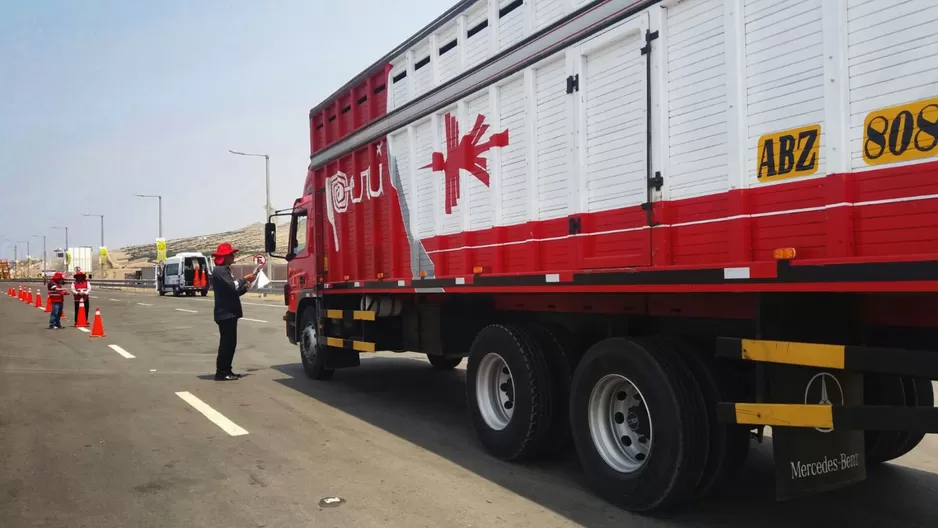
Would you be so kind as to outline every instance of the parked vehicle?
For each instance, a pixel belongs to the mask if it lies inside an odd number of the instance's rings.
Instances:
[[[208,260],[201,252],[183,252],[167,259],[161,269],[157,271],[157,290],[161,296],[170,291],[175,297],[181,295],[194,296],[197,292],[202,296],[206,296],[210,287],[211,268]],[[200,270],[205,273],[206,280],[203,285],[196,277],[196,270]]]
[[[466,388],[471,419],[483,447],[505,461],[551,456],[573,443],[593,491],[633,512],[662,509],[715,491],[741,467],[752,439],[772,425],[778,497],[791,497],[840,487],[866,478],[866,466],[900,457],[938,428],[932,383],[938,376],[938,58],[923,24],[938,21],[938,2],[795,0],[785,1],[463,0],[310,111],[311,161],[301,197],[283,215],[291,216],[286,294],[286,337],[298,346],[307,375],[329,380],[336,369],[359,366],[359,354],[381,350],[425,352],[434,369],[452,369],[468,356]],[[276,255],[276,225],[266,224],[267,251]]]

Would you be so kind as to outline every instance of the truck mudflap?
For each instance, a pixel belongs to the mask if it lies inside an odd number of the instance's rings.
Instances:
[[[932,379],[938,379],[938,352],[868,347],[727,338],[718,338],[717,356],[722,358],[760,362],[757,402],[725,402],[718,404],[718,419],[722,423],[772,427],[772,440],[775,465],[777,499],[782,500],[843,487],[866,479],[865,431],[915,431],[925,433],[938,433],[938,408],[932,407],[864,405],[864,374],[880,374]]]

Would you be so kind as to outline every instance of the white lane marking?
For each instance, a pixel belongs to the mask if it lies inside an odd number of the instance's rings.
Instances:
[[[79,330],[84,332],[86,333],[90,333],[90,330],[86,328],[82,327],[78,327]]]
[[[110,348],[125,358],[131,359],[136,357],[125,350],[116,344],[112,344],[108,346]]]
[[[118,302],[123,302],[122,300],[118,299],[108,299],[109,301]]]
[[[247,321],[251,321],[261,323],[268,323],[268,321],[264,320],[255,319],[251,318],[245,318],[243,317],[242,319]]]
[[[174,310],[178,311],[190,313],[198,313],[198,311],[194,310],[183,309],[181,308],[177,308]]]
[[[150,307],[148,306],[153,306],[153,304],[142,303],[138,302],[137,305],[145,306]]]
[[[158,370],[156,369],[149,369],[149,372],[155,372]]]
[[[187,391],[174,393],[197,410],[231,436],[237,436],[249,434],[248,432],[205,403],[201,400]]]

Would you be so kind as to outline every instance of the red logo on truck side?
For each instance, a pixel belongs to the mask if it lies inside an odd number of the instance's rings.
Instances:
[[[489,186],[490,176],[487,170],[487,159],[481,156],[493,147],[503,147],[509,145],[508,129],[491,135],[488,141],[480,143],[481,139],[490,127],[485,123],[485,116],[479,114],[471,131],[460,139],[458,119],[450,114],[444,115],[446,138],[446,156],[441,152],[433,152],[431,164],[420,168],[431,168],[435,172],[444,172],[445,188],[445,214],[451,214],[453,207],[457,205],[460,194],[460,170],[464,169],[471,173],[484,185]]]

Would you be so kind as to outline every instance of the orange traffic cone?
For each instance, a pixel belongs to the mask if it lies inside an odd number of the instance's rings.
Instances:
[[[90,337],[105,337],[106,335],[103,327],[103,323],[99,308],[97,308],[94,319],[91,332]]]
[[[81,301],[80,299],[79,306],[77,316],[77,321],[74,327],[81,328],[86,328],[89,326],[86,315],[86,310],[83,298]]]
[[[52,309],[52,305],[51,298],[47,296],[47,301],[45,307],[45,312],[47,313],[51,313]]]
[[[25,301],[27,304],[31,304],[32,302],[32,289],[29,289],[26,296]]]
[[[39,309],[42,309],[43,307],[42,303],[41,294],[39,291],[37,291],[36,298],[34,306]]]

